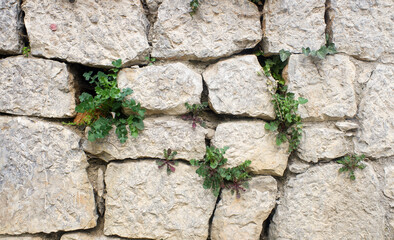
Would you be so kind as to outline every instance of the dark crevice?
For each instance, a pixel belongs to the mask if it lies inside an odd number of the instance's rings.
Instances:
[[[19,0],[19,4],[20,10],[18,17],[18,28],[20,36],[24,46],[26,47],[30,45],[29,39],[26,27],[24,23],[24,19],[25,15],[24,11],[21,9],[21,5],[23,1],[24,0]]]
[[[220,189],[219,194],[216,200],[215,206],[211,216],[210,215],[209,221],[208,236],[207,240],[211,240],[211,236],[212,224],[214,216],[217,206],[221,199],[222,189]]]
[[[263,229],[260,236],[260,240],[268,240],[269,238],[269,227],[272,221],[274,215],[276,211],[277,206],[277,204],[271,212],[267,219],[263,222]]]
[[[329,41],[332,42],[333,40],[332,23],[334,18],[333,14],[333,10],[331,7],[331,0],[326,0],[325,5],[325,9],[324,18],[326,26],[325,30],[325,34],[328,34],[329,36]]]

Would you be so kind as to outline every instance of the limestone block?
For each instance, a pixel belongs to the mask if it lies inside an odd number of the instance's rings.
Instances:
[[[341,157],[352,151],[352,142],[345,137],[345,133],[341,131],[325,125],[315,124],[304,124],[302,138],[299,145],[297,149],[297,154],[299,158],[307,162],[317,162],[321,160],[330,160]]]
[[[148,7],[150,13],[153,14],[157,14],[158,9],[160,5],[163,1],[164,0],[146,0],[146,3]]]
[[[268,0],[270,1],[265,1],[263,13],[263,48],[265,53],[277,53],[282,49],[295,53],[302,53],[302,47],[309,47],[312,49],[316,50],[325,44],[325,29],[326,25],[324,20],[325,8],[325,0],[310,0],[306,1],[298,0]]]
[[[69,71],[66,64],[49,60],[19,56],[17,57],[10,57],[0,60],[0,112],[21,115],[39,116],[43,117],[60,118],[71,117],[75,115],[75,108],[76,104],[75,93],[75,89],[73,81],[73,76]]]
[[[93,228],[96,224],[96,217],[93,190],[85,170],[88,165],[85,154],[79,147],[80,137],[69,129],[59,124],[21,117],[11,117],[1,116],[0,121],[0,199],[2,205],[0,212],[0,234],[12,234],[66,231]]]
[[[129,238],[168,239],[180,240],[187,239],[207,239],[208,235],[209,219],[215,207],[216,199],[210,191],[203,188],[202,184],[203,180],[195,173],[195,168],[182,163],[176,166],[176,172],[168,175],[164,169],[159,169],[154,160],[145,160],[141,161],[132,161],[124,163],[109,163],[105,176],[107,191],[105,221],[104,231],[105,235],[116,235]]]
[[[87,140],[82,144],[85,151],[94,155],[105,161],[117,159],[125,159],[130,158],[132,159],[150,157],[151,158],[163,158],[163,150],[170,148],[179,153],[174,157],[177,159],[202,159],[205,154],[205,130],[198,125],[194,130],[190,122],[184,121],[179,118],[167,116],[160,117],[149,117],[144,120],[145,128],[136,139],[130,137],[123,145],[118,141],[114,128],[111,132],[110,135],[103,139],[96,140],[94,143]]]
[[[21,53],[21,51],[23,44],[20,32],[19,18],[18,17],[20,13],[20,0],[0,0],[0,54],[16,54]]]
[[[67,233],[63,234],[60,240],[121,240],[124,238],[120,238],[115,236],[105,236],[103,232],[104,226],[103,220],[99,220],[97,225],[94,229],[90,229],[86,231],[82,232],[77,232]]]
[[[18,236],[5,235],[1,236],[0,234],[0,239],[3,240],[51,240],[51,239],[46,237],[42,235],[29,235],[25,234],[27,235],[16,235]]]
[[[223,190],[221,199],[216,208],[212,224],[211,237],[212,240],[233,240],[235,235],[237,239],[250,240],[259,239],[262,229],[262,224],[268,217],[275,205],[275,202],[277,190],[277,182],[272,176],[259,176],[252,178],[249,182],[249,189],[241,193],[241,196],[238,200],[235,195],[232,195],[230,190]]]
[[[355,66],[350,60],[348,56],[337,54],[327,57],[323,60],[302,55],[294,55],[290,56],[288,71],[289,84],[288,91],[296,93],[296,97],[300,96],[309,99],[308,103],[299,106],[299,113],[304,120],[309,121],[337,120],[347,118],[352,118],[356,114],[357,106],[354,87],[355,73]]]
[[[330,0],[332,9],[329,13],[332,23],[333,41],[336,45],[339,51],[354,56],[358,58],[372,61],[380,59],[383,62],[394,63],[394,18],[393,14],[394,10],[394,2],[391,0],[367,1]]]
[[[301,173],[305,172],[311,165],[311,163],[306,163],[308,162],[303,161],[296,157],[290,157],[288,164],[288,168],[290,172],[298,174]]]
[[[185,106],[186,101],[191,104],[200,103],[201,94],[203,90],[202,77],[182,63],[174,63],[161,66],[155,66],[155,65],[139,68],[124,69],[119,72],[118,79],[118,88],[130,88],[134,91],[132,95],[128,96],[141,103],[141,106],[147,109],[147,114],[155,114],[160,113],[172,115],[176,115],[183,114],[188,112]]]
[[[378,179],[372,167],[368,164],[364,170],[359,169],[355,171],[356,179],[355,181],[350,180],[348,174],[340,173],[339,175],[338,170],[342,165],[333,163],[331,164],[320,165],[309,168],[305,173],[300,174],[295,177],[290,179],[284,187],[284,196],[280,199],[280,203],[277,208],[269,229],[270,239],[323,239],[327,240],[348,239],[384,239],[385,229],[385,212],[383,207],[380,202],[380,192]]]
[[[265,122],[260,120],[254,120],[248,121],[244,120],[242,121],[237,121],[227,122],[219,124],[216,130],[214,138],[212,140],[212,144],[217,147],[222,148],[226,146],[229,147],[225,155],[228,160],[228,166],[233,167],[242,163],[246,160],[251,160],[251,165],[249,166],[252,173],[259,174],[269,174],[277,176],[282,176],[284,171],[286,168],[289,154],[288,151],[288,143],[283,143],[279,146],[276,145],[276,133],[264,129]]]
[[[255,55],[246,55],[230,58],[209,66],[203,74],[204,80],[207,85],[209,93],[209,102],[215,112],[222,114],[242,115],[261,118],[271,120],[275,119],[275,114],[274,107],[272,103],[272,97],[267,85],[270,80],[263,74],[257,74],[261,71],[261,67]]]
[[[355,151],[360,154],[364,154],[369,157],[375,158],[386,157],[394,155],[394,121],[393,117],[394,113],[394,104],[392,97],[394,90],[394,84],[393,80],[394,72],[394,67],[390,65],[379,64],[373,72],[362,94],[362,98],[359,107],[358,117],[360,121],[360,129],[355,140]]]
[[[262,36],[260,20],[260,16],[256,5],[247,0],[211,0],[201,1],[197,11],[192,17],[190,14],[191,10],[190,5],[190,1],[180,0],[163,0],[158,11],[158,17],[153,27],[153,31],[151,36],[153,45],[152,56],[163,59],[194,60],[209,60],[229,56],[246,48],[252,48],[260,41]]]
[[[148,21],[145,15],[140,0],[97,1],[93,0],[75,1],[73,4],[68,1],[36,0],[27,0],[22,4],[22,8],[25,13],[25,23],[30,42],[32,55],[41,56],[48,58],[57,58],[86,65],[108,67],[113,60],[122,59],[125,66],[135,63],[145,62],[144,57],[148,55],[149,47],[147,39],[147,29]]]
[[[384,192],[385,196],[390,197],[388,198],[394,199],[394,166],[388,166],[384,168],[385,176],[385,183]]]

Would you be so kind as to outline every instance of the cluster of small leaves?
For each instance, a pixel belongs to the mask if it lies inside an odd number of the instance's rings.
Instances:
[[[144,58],[148,61],[148,66],[149,66],[153,65],[156,61],[156,58],[153,58],[148,56]]]
[[[24,48],[23,46],[22,53],[25,57],[28,57],[31,51],[31,50],[30,46],[25,46]]]
[[[93,72],[88,72],[83,75],[86,80],[91,84],[95,84],[95,96],[85,92],[80,95],[80,103],[74,110],[79,113],[74,121],[75,125],[86,125],[90,126],[90,130],[88,133],[88,141],[94,141],[97,139],[106,137],[114,126],[116,126],[115,133],[122,144],[128,139],[128,131],[126,127],[128,126],[132,137],[137,138],[139,131],[144,129],[143,118],[144,120],[145,110],[133,99],[127,100],[124,98],[134,92],[129,88],[121,90],[117,87],[116,77],[121,65],[121,59],[112,62],[114,68],[111,69],[109,74],[100,71],[96,74],[92,76]],[[122,107],[130,109],[132,113],[129,117],[122,113]]]
[[[190,161],[191,165],[198,166],[196,173],[200,176],[204,178],[203,185],[204,189],[212,189],[213,194],[217,197],[219,194],[221,188],[225,188],[230,189],[232,194],[236,193],[237,198],[239,198],[241,191],[245,191],[245,188],[248,188],[248,181],[250,177],[247,171],[247,167],[252,163],[248,160],[241,164],[235,167],[229,168],[224,168],[223,165],[227,163],[227,159],[223,156],[229,147],[225,147],[221,149],[216,148],[207,146],[206,150],[206,154],[203,160],[199,161],[194,159]]]
[[[334,43],[330,42],[328,33],[327,35],[326,33],[326,44],[322,46],[321,46],[319,50],[311,50],[309,47],[305,48],[303,46],[302,51],[302,53],[307,56],[317,57],[320,59],[325,59],[326,55],[333,54],[337,53],[336,47]]]
[[[158,166],[159,169],[165,166],[167,167],[167,172],[168,176],[171,172],[175,172],[175,166],[178,165],[178,162],[174,161],[173,160],[175,156],[177,153],[176,151],[172,151],[169,147],[169,149],[164,149],[164,160],[157,160],[156,162]]]
[[[287,60],[290,55],[290,51],[280,50],[280,55],[278,56],[276,55],[269,59],[265,60],[263,68],[264,73],[267,77],[271,76],[277,81],[279,85],[283,85],[286,83],[285,82],[282,76],[282,72],[284,68],[287,64]],[[261,55],[263,54],[260,51]],[[258,56],[260,55],[255,54]]]
[[[203,104],[194,104],[190,105],[189,103],[185,103],[185,105],[187,109],[189,112],[188,114],[182,116],[182,118],[183,120],[192,121],[192,126],[194,130],[198,124],[203,127],[205,128],[206,127],[206,123],[204,122],[200,116],[201,112],[207,108],[208,107],[208,103],[206,102],[201,103]]]
[[[337,161],[339,163],[345,165],[339,169],[339,173],[349,171],[349,177],[351,180],[355,180],[356,178],[354,172],[357,168],[362,169],[363,169],[367,166],[365,164],[359,163],[365,159],[365,155],[358,156],[356,155],[349,155],[347,156],[346,156]]]
[[[199,0],[191,0],[190,3],[191,10],[190,15],[193,16],[196,12],[199,6]]]

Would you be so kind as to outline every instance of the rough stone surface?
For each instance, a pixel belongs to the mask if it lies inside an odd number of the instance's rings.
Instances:
[[[107,191],[104,234],[109,235],[114,234],[120,236],[130,238],[169,239],[202,239],[206,240],[208,236],[208,225],[209,219],[215,207],[216,199],[210,191],[203,189],[202,184],[203,180],[195,173],[195,168],[182,163],[176,166],[176,172],[168,175],[165,169],[159,169],[155,161],[144,160],[142,161],[133,161],[125,163],[109,163],[105,176]]]
[[[164,0],[146,0],[146,3],[148,7],[150,13],[153,14],[157,14],[158,9],[160,5],[163,1]]]
[[[339,122],[335,123],[335,125],[339,130],[347,132],[345,131],[353,131],[358,129],[359,127],[359,125],[358,124],[353,122],[343,121],[344,122]]]
[[[177,115],[187,113],[188,111],[185,106],[186,101],[190,104],[200,103],[201,94],[203,90],[202,77],[182,63],[174,63],[161,66],[156,66],[154,65],[141,68],[122,69],[118,76],[118,88],[131,88],[134,92],[129,96],[141,104],[141,106],[147,109],[147,114],[163,113],[164,114]]]
[[[296,93],[296,97],[301,96],[308,99],[308,103],[300,106],[299,111],[302,118],[307,121],[312,121],[335,120],[354,117],[357,110],[357,106],[354,87],[355,73],[355,66],[350,60],[348,56],[338,54],[327,56],[325,60],[319,60],[319,59],[302,55],[294,55],[290,56],[288,71],[289,86],[288,91]]]
[[[341,157],[352,151],[352,142],[345,137],[345,133],[341,131],[325,125],[315,124],[305,124],[303,128],[303,132],[302,137],[300,144],[297,149],[297,154],[299,158],[307,162],[317,162],[320,160],[330,160]]]
[[[385,178],[385,183],[384,192],[385,196],[386,196],[394,200],[394,166],[388,166],[384,168]]]
[[[272,97],[267,85],[270,80],[263,74],[256,74],[261,71],[261,67],[255,55],[246,55],[244,56],[239,56],[224,60],[210,66],[206,70],[203,74],[204,80],[207,85],[209,93],[209,102],[215,112],[222,114],[242,115],[261,118],[271,120],[275,119],[274,107],[272,103]]]
[[[265,53],[277,53],[282,49],[288,50],[294,53],[302,53],[302,47],[309,47],[316,50],[320,48],[320,46],[325,44],[325,29],[326,25],[324,20],[325,8],[325,0],[310,0],[306,1],[294,0],[275,0],[271,1],[265,1],[263,13],[263,48]]]
[[[360,129],[355,140],[355,152],[374,158],[386,157],[394,155],[394,121],[392,117],[394,114],[394,103],[392,100],[392,94],[394,91],[394,84],[393,80],[394,72],[394,67],[390,65],[379,64],[373,72],[362,94],[359,106],[358,118],[360,119]]]
[[[356,180],[354,181],[350,180],[348,174],[339,174],[338,169],[342,166],[338,164],[328,164],[309,168],[306,172],[298,175],[290,180],[284,187],[284,195],[281,199],[270,226],[269,234],[271,239],[326,239],[330,240],[343,239],[384,239],[385,229],[385,213],[383,207],[380,203],[380,192],[378,180],[372,166],[368,165],[364,170],[355,170]]]
[[[145,61],[144,57],[148,55],[149,46],[147,39],[147,29],[148,21],[144,14],[141,2],[137,0],[99,1],[92,0],[76,1],[73,4],[68,1],[37,0],[26,0],[22,6],[25,13],[25,22],[30,42],[32,55],[43,56],[47,58],[59,58],[67,61],[80,63],[85,65],[98,66],[112,66],[111,62],[117,59],[122,59],[124,65],[128,65]],[[51,24],[56,24],[57,30],[53,31],[50,27]]]
[[[104,228],[104,224],[103,220],[99,220],[98,224],[94,229],[90,229],[83,232],[76,232],[63,234],[60,240],[121,240],[125,238],[121,238],[114,236],[105,236],[103,232]]]
[[[232,195],[230,190],[223,190],[221,199],[216,208],[212,224],[211,237],[212,240],[233,240],[235,235],[237,239],[250,240],[260,239],[259,238],[262,231],[263,223],[268,217],[275,205],[275,202],[277,190],[277,182],[272,176],[259,176],[252,178],[249,182],[249,189],[241,193],[241,197],[237,199],[236,194]]]
[[[50,238],[48,238],[44,236],[38,235],[22,235],[12,236],[8,235],[1,236],[0,234],[0,239],[5,240],[53,240]]]
[[[20,33],[20,29],[19,20],[18,16],[20,11],[19,0],[0,0],[0,53],[4,54],[15,53],[20,53],[23,45]]]
[[[0,199],[2,205],[0,212],[0,234],[13,234],[64,231],[92,228],[96,225],[96,217],[93,191],[85,169],[87,167],[86,156],[79,146],[80,137],[68,129],[58,124],[20,117],[9,117],[1,116],[0,121]]]
[[[311,165],[310,163],[305,162],[301,160],[296,157],[291,157],[289,160],[288,164],[288,168],[292,173],[296,173],[297,174],[305,172]]]
[[[339,51],[362,59],[371,60],[375,60],[379,59],[383,62],[387,62],[394,63],[394,18],[393,14],[394,10],[394,4],[392,0],[364,1],[331,0],[331,10],[329,15],[332,20],[332,33],[333,41],[336,45]]]
[[[75,115],[74,109],[76,104],[74,83],[73,82],[73,76],[69,71],[66,64],[54,61],[34,58],[26,58],[22,56],[10,57],[0,60],[0,112],[21,115],[39,116],[44,117],[60,118],[71,117]]]
[[[190,121],[184,121],[179,118],[167,116],[161,117],[152,117],[144,119],[145,128],[136,139],[130,137],[124,144],[120,143],[115,134],[113,129],[109,136],[103,139],[97,140],[93,143],[86,140],[83,145],[85,151],[97,156],[103,160],[108,161],[116,159],[123,159],[130,158],[132,159],[150,157],[148,158],[162,158],[164,149],[170,148],[179,153],[174,157],[177,159],[202,159],[205,154],[205,131],[202,127],[198,126],[194,130]]]
[[[178,0],[164,0],[160,6],[158,12],[158,17],[153,27],[152,40],[153,47],[152,56],[160,58],[173,59],[202,60],[208,60],[232,55],[246,48],[253,48],[261,39],[261,31],[260,16],[256,5],[247,0],[211,0],[201,1],[197,11],[192,17],[190,14],[190,1]]]
[[[277,176],[282,176],[285,169],[286,169],[288,157],[288,143],[283,143],[279,146],[277,146],[275,141],[276,137],[276,133],[264,129],[265,122],[260,120],[245,121],[233,121],[219,124],[216,130],[214,138],[212,140],[212,144],[217,147],[222,148],[226,146],[229,147],[225,155],[228,160],[228,165],[232,167],[240,164],[247,160],[253,161],[249,167],[252,173],[259,174],[271,174]]]

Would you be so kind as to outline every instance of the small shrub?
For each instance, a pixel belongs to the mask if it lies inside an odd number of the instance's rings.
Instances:
[[[349,177],[351,180],[355,180],[356,178],[354,172],[357,168],[362,169],[363,169],[367,166],[365,164],[359,163],[365,159],[365,155],[358,156],[356,155],[347,155],[336,162],[345,165],[339,169],[339,173],[349,171]]]
[[[173,161],[174,158],[177,153],[176,151],[172,151],[169,147],[169,149],[164,149],[164,160],[158,160],[155,162],[159,165],[158,166],[159,169],[165,166],[166,166],[168,176],[171,172],[175,172],[175,167],[178,163],[175,161]]]
[[[192,121],[192,128],[195,129],[197,125],[198,124],[203,127],[205,128],[206,126],[206,124],[200,116],[201,112],[207,108],[208,107],[208,103],[206,102],[201,103],[203,104],[196,104],[190,105],[189,103],[185,103],[185,105],[189,113],[182,116],[182,118],[183,120]]]
[[[22,53],[25,57],[29,57],[29,55],[31,51],[31,50],[30,46],[25,46],[24,48],[23,46]]]
[[[309,47],[305,48],[303,46],[302,51],[302,53],[307,56],[317,57],[320,59],[325,59],[326,55],[333,54],[337,53],[336,47],[334,43],[330,42],[328,33],[327,35],[326,33],[326,44],[322,46],[321,46],[319,50],[311,50]]]

